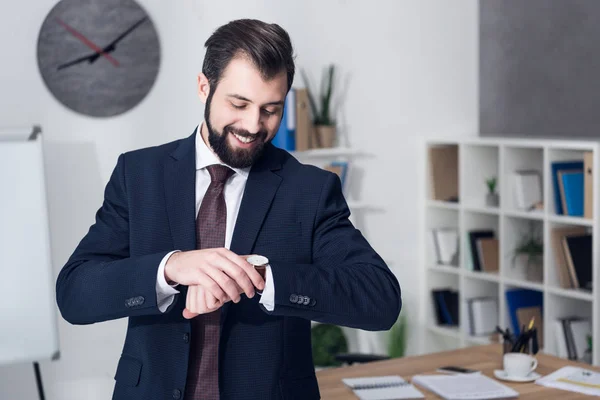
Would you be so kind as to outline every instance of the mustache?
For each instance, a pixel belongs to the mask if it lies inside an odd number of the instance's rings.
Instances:
[[[234,133],[239,136],[247,138],[251,138],[256,137],[259,139],[263,140],[267,137],[267,133],[264,129],[254,134],[250,133],[249,131],[227,126],[229,127],[225,127],[224,131],[227,133]]]

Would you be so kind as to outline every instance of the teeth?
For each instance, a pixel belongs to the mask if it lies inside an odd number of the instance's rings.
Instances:
[[[244,143],[249,143],[253,142],[256,138],[255,137],[249,138],[251,137],[243,137],[238,135],[234,133],[232,134],[239,140]]]

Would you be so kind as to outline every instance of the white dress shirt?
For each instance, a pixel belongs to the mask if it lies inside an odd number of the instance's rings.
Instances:
[[[241,169],[229,167],[235,172],[225,184],[224,193],[227,211],[225,246],[229,250],[233,233],[250,168]],[[205,193],[211,181],[210,175],[206,167],[215,164],[225,165],[204,142],[200,133],[202,124],[197,127],[195,146],[196,146],[196,214],[197,215]],[[173,301],[174,295],[180,293],[176,288],[177,284],[171,286],[166,281],[164,270],[167,261],[172,254],[181,250],[176,250],[167,254],[162,260],[158,269],[156,285],[157,303],[159,310],[164,313]],[[271,268],[267,265],[265,277],[265,286],[259,302],[264,305],[267,310],[272,311],[274,307],[274,286]]]

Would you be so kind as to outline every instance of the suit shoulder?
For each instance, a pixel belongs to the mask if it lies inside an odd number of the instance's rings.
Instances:
[[[325,183],[326,180],[332,176],[338,176],[334,173],[326,170],[315,165],[303,163],[288,152],[284,150],[276,148],[276,150],[279,154],[279,156],[282,161],[282,173],[285,177],[299,180],[302,183],[307,183],[313,185],[321,185]]]

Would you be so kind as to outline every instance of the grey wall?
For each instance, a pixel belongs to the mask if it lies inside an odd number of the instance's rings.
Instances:
[[[594,0],[480,0],[480,48],[479,123],[482,136],[573,137],[600,138],[600,1]]]

